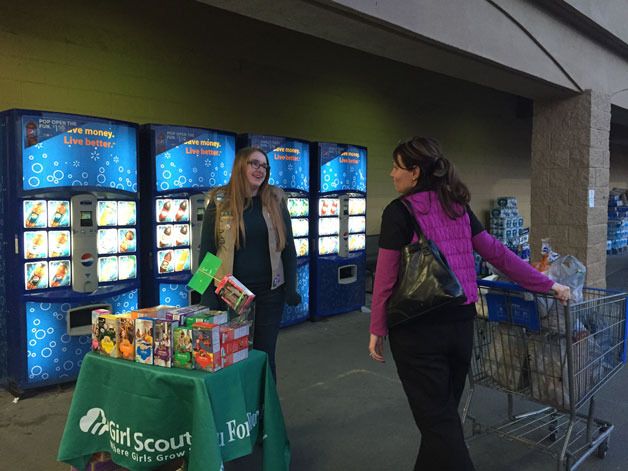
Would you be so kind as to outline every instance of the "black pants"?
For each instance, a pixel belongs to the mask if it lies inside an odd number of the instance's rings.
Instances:
[[[473,319],[440,323],[431,323],[417,322],[392,328],[389,334],[391,349],[401,381],[417,425],[421,433],[421,443],[414,471],[465,471],[474,470],[465,442],[458,407],[463,392],[471,358],[473,338]]]
[[[255,301],[255,322],[253,344],[253,348],[259,350],[264,351],[268,356],[269,362],[274,379],[276,380],[276,372],[275,353],[278,334],[283,312],[285,300],[285,291],[283,285],[273,290],[257,290]]]

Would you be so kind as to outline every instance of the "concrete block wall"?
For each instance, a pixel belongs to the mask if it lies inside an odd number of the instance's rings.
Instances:
[[[531,178],[532,200],[532,247],[540,246],[540,238],[551,237],[553,248],[560,253],[574,255],[587,266],[587,282],[588,286],[605,287],[607,210],[609,186],[610,153],[609,146],[610,118],[610,101],[608,96],[592,91],[587,91],[579,95],[565,100],[540,102],[535,103],[532,144],[532,171]]]

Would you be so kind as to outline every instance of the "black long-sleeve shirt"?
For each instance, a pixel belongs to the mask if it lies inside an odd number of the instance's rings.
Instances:
[[[252,291],[256,294],[270,289],[272,275],[270,259],[268,236],[268,229],[263,216],[260,196],[255,196],[248,207],[243,211],[243,220],[246,233],[246,237],[241,237],[241,247],[234,251],[233,275]],[[296,292],[296,251],[294,245],[290,216],[286,206],[282,205],[282,214],[286,232],[286,243],[281,255],[283,266],[286,292],[290,294]],[[216,204],[212,201],[207,207],[204,214],[200,248],[201,260],[207,252],[216,254],[217,250],[215,238]],[[220,308],[221,304],[211,285],[201,297],[201,303],[214,308]]]

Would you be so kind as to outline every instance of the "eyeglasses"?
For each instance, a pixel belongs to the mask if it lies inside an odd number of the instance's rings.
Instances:
[[[247,164],[251,166],[252,168],[257,170],[261,168],[268,172],[270,169],[270,165],[261,162],[257,160],[249,160],[251,161],[247,161]]]

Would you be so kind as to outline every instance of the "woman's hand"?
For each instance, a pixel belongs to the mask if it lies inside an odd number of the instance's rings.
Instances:
[[[383,349],[384,337],[375,335],[370,333],[369,350],[369,354],[373,360],[384,363],[385,361],[383,354]]]
[[[558,283],[554,283],[551,288],[554,292],[555,297],[564,305],[566,305],[568,300],[571,298],[570,288],[567,286]]]

